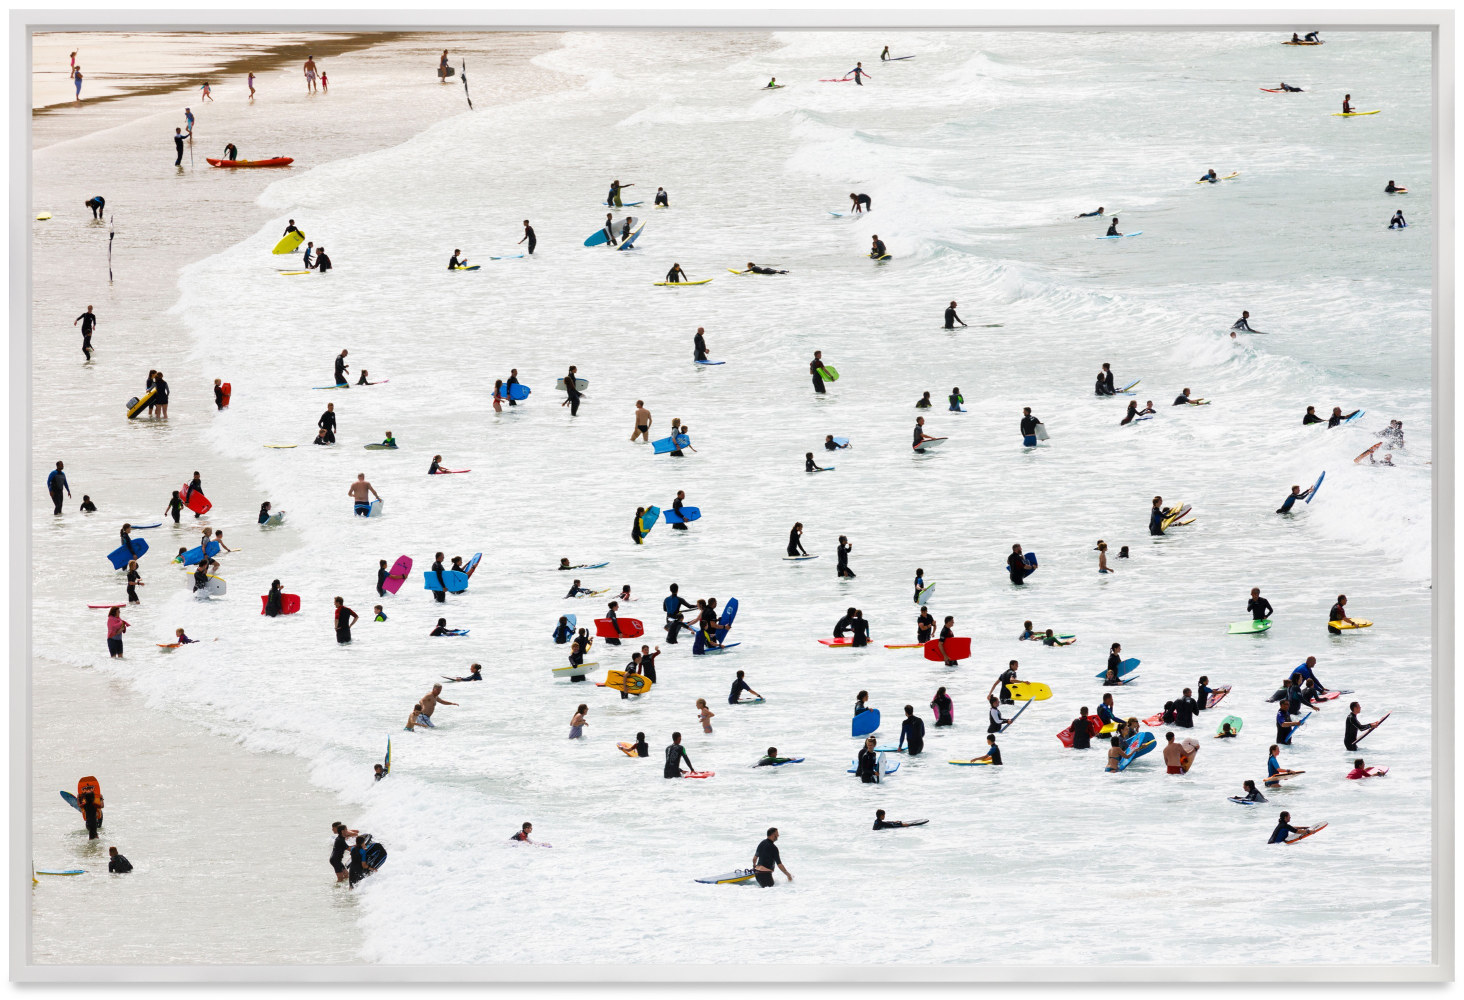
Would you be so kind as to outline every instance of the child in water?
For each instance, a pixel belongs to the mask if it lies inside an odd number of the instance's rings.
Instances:
[[[704,733],[711,734],[713,731],[710,721],[714,716],[708,707],[705,698],[698,698],[696,702],[696,706],[699,710],[699,719],[703,727]]]

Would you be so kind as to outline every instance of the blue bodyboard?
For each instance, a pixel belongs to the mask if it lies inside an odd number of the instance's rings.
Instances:
[[[442,581],[445,586],[440,586],[437,579],[437,573],[430,571],[424,571],[424,589],[432,591],[446,590],[450,592],[457,592],[467,590],[469,581],[465,573],[450,570],[442,572]]]
[[[856,738],[866,736],[876,731],[880,724],[880,713],[878,709],[870,709],[853,717],[851,724],[851,736]]]
[[[1130,658],[1121,661],[1119,665],[1118,672],[1119,677],[1122,678],[1126,676],[1139,666],[1141,661],[1137,658]],[[1104,679],[1107,675],[1106,667],[1104,670],[1094,676],[1098,679]]]
[[[183,559],[184,566],[199,564],[204,558],[204,546],[197,546],[185,552]],[[210,541],[207,546],[207,557],[211,558],[219,552],[220,546],[218,542]]]
[[[664,454],[690,446],[689,436],[685,434],[676,434],[674,438],[670,437],[653,442],[653,450],[655,454]]]
[[[674,509],[666,509],[662,515],[665,523],[672,524],[695,521],[701,518],[699,508],[688,506],[683,506],[679,515]]]
[[[1320,476],[1310,491],[1305,501],[1308,505],[1314,499],[1317,492],[1325,477],[1325,470]]]
[[[130,554],[126,546],[120,546],[107,556],[114,568],[119,570],[125,568],[129,560],[139,558],[148,551],[148,544],[143,538],[131,539],[132,549]]]

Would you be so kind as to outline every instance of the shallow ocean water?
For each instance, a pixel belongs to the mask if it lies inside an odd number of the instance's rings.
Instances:
[[[1161,47],[1152,34],[907,34],[892,49],[918,58],[882,67],[873,34],[571,34],[538,64],[584,78],[582,87],[446,120],[396,147],[291,174],[261,196],[280,222],[184,271],[177,308],[195,335],[195,354],[234,374],[234,401],[208,433],[218,459],[244,467],[288,524],[255,537],[253,506],[211,516],[251,557],[224,600],[195,605],[181,581],[163,613],[212,643],[146,665],[110,663],[67,633],[83,613],[37,606],[38,652],[106,667],[250,747],[304,756],[318,782],[362,803],[361,823],[393,852],[361,894],[365,960],[388,962],[638,962],[742,962],[931,963],[1265,963],[1280,934],[1304,933],[1311,946],[1287,962],[1332,961],[1365,933],[1379,961],[1426,962],[1430,914],[1430,189],[1427,36],[1339,32],[1317,50],[1283,48],[1272,35],[1215,32]],[[739,598],[738,649],[706,658],[663,643],[655,690],[639,701],[550,678],[565,652],[548,638],[559,613],[602,614],[602,600],[562,600],[572,575],[597,588],[630,584],[653,643],[668,581],[688,597]],[[1157,751],[1120,777],[1052,738],[1104,692],[1094,677],[1113,641],[1144,662],[1118,711],[1147,717],[1203,674],[1235,690],[1201,721],[1202,752],[1189,776],[1166,777]],[[866,688],[892,742],[905,703],[922,714],[940,684],[955,698],[957,723],[877,788],[847,777],[853,695]],[[1310,654],[1327,686],[1356,690],[1311,718],[1283,759],[1309,773],[1252,810],[1224,801],[1264,770],[1275,683]],[[954,769],[945,760],[982,753],[984,694],[1009,659],[1056,691],[1001,738],[1003,769]],[[611,178],[671,192],[631,253],[584,248]],[[914,568],[939,584],[930,609],[973,638],[973,657],[954,670],[880,643],[914,641]],[[747,864],[770,824],[796,881],[768,894],[692,882]],[[1362,755],[1394,771],[1382,781],[1347,782],[1341,718],[1354,697],[1368,719],[1393,711]],[[269,251],[288,217],[330,251],[330,276],[278,277]],[[1131,900],[1156,928],[1184,921],[1188,936],[1120,936],[1100,913],[1075,921],[1075,901],[1096,892]],[[434,605],[419,582],[435,551],[484,557],[468,593]],[[481,661],[487,683],[448,686],[437,732],[401,732],[407,710],[440,674],[461,675]],[[677,416],[698,451],[676,461],[629,442],[635,400],[646,400],[661,438]],[[704,516],[685,534],[659,524],[640,548],[627,535],[637,505],[667,506],[679,488]],[[1160,413],[1138,427],[1118,427],[1125,401],[1093,397],[1093,375],[1104,360]],[[829,650],[815,643],[851,605],[872,621],[871,650]],[[1352,464],[1390,419],[1403,419],[1408,441],[1392,469]],[[663,782],[658,754],[676,729],[710,781]],[[1276,605],[1276,626],[1263,636],[1226,636],[1255,585]],[[1151,540],[1146,514],[1153,494],[1195,505],[1196,523]],[[1279,808],[1331,828],[1295,849],[1264,844]],[[321,393],[340,348],[387,385]],[[387,501],[381,519],[354,519],[344,490],[363,471]],[[276,576],[304,602],[300,616],[268,622],[256,604]],[[398,598],[375,597],[375,567],[406,552],[417,564]],[[1325,612],[1342,592],[1375,629],[1330,638]],[[952,439],[923,457],[909,450],[914,400],[929,390],[928,432]],[[488,394],[512,367],[534,391],[525,405],[494,415]],[[1002,562],[1015,541],[1042,559],[1027,588],[1009,586]],[[1299,426],[1306,404],[1368,411],[1336,431]],[[1014,641],[1027,618],[1081,638],[1060,651]],[[328,610],[337,593],[362,616],[353,645],[336,646]],[[573,421],[552,385],[571,363],[591,386]],[[1045,420],[1052,440],[1029,452],[1016,432],[1023,405]],[[1318,502],[1278,518],[1280,499],[1326,470]],[[816,399],[806,373],[814,349],[843,376]],[[194,532],[151,531],[150,573]],[[871,832],[874,808],[932,822],[919,830]],[[724,696],[739,668],[768,703],[729,707]],[[327,401],[339,412],[338,447],[309,446]],[[615,936],[559,933],[603,913],[627,918]],[[904,926],[896,952],[839,927]],[[489,261],[514,249],[527,217],[541,240],[534,258]],[[1099,242],[1101,203],[1141,238]],[[874,75],[867,86],[816,83],[862,59]],[[779,559],[794,520],[817,561]],[[673,261],[710,286],[654,288]],[[838,535],[851,539],[855,581],[834,579]],[[613,744],[645,731],[654,757],[628,761]],[[852,190],[874,197],[869,218],[837,218]],[[718,368],[691,364],[691,336],[701,325]],[[1207,739],[1226,713],[1246,719],[1241,740]],[[1333,119],[1344,90],[1380,116]],[[552,851],[507,844],[526,818]],[[769,744],[806,764],[752,770]],[[564,739],[579,702],[591,705],[587,740]],[[785,277],[731,275],[749,260],[790,269]],[[1226,337],[1242,308],[1268,336]],[[369,777],[390,736],[395,755],[389,782]],[[470,637],[426,639],[439,613]],[[697,732],[696,697],[716,711],[713,735]],[[1108,540],[1114,575],[1097,575],[1095,539]],[[836,472],[807,476],[801,456],[814,449]],[[433,454],[470,475],[427,479]],[[849,436],[855,447],[826,457],[823,435]],[[970,329],[939,328],[951,298]],[[1212,406],[1170,409],[1183,386]],[[446,272],[454,246],[482,270]],[[561,555],[607,569],[555,573]],[[970,412],[949,414],[941,402],[956,385]],[[1383,228],[1400,205],[1413,225],[1401,234]],[[589,658],[616,669],[624,662],[599,643]],[[895,259],[863,259],[876,233]],[[1196,187],[1208,166],[1239,179]],[[391,429],[400,451],[364,452]],[[1282,78],[1308,94],[1261,94]]]

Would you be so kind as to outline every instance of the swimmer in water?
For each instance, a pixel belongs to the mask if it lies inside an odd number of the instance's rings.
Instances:
[[[1100,206],[1094,211],[1073,216],[1077,218],[1096,217],[1104,214],[1104,206]]]

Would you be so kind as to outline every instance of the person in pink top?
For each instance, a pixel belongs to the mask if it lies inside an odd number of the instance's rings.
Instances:
[[[1383,768],[1366,766],[1363,758],[1355,758],[1354,763],[1354,768],[1346,775],[1347,779],[1353,780],[1377,776],[1382,776],[1388,774],[1388,768]]]
[[[120,617],[120,608],[114,607],[109,610],[107,621],[107,642],[109,654],[112,658],[123,658],[123,651],[122,635],[130,625]]]

